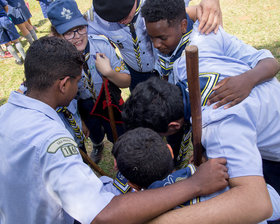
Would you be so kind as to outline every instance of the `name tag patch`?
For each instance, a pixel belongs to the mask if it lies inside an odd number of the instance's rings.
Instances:
[[[67,157],[78,154],[78,150],[77,149],[78,145],[77,144],[73,139],[65,137],[61,138],[60,138],[51,143],[47,150],[48,153],[52,153],[53,154],[57,152],[59,149],[63,153],[64,157]]]

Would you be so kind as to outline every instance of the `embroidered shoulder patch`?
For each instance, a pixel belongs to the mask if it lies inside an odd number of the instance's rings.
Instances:
[[[61,150],[64,156],[64,157],[68,157],[73,155],[78,154],[78,150],[77,149],[78,145],[77,144],[73,139],[65,137],[63,137],[56,140],[50,144],[47,150],[48,153],[52,153],[53,154],[57,152],[59,150]]]

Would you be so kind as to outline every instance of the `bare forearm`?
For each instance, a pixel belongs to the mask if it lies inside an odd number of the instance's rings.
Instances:
[[[248,79],[252,81],[253,87],[257,85],[274,77],[280,69],[280,66],[276,59],[272,58],[269,58],[261,60],[253,69],[252,69],[243,74],[246,75]]]
[[[197,19],[197,7],[199,6],[188,6],[186,9],[186,11],[190,18],[194,21],[198,20]]]
[[[111,223],[109,224],[118,223],[142,223],[151,219],[171,209],[177,205],[182,203],[198,195],[200,190],[193,184],[191,178],[172,185],[157,189],[144,191],[135,193],[128,193],[128,194],[115,197],[113,199],[97,216],[92,223]],[[171,197],[167,197],[168,194]]]
[[[225,224],[223,223],[232,224],[244,224],[257,223],[271,216],[272,210],[270,199],[264,181],[262,177],[252,177],[246,178],[248,177],[236,178],[238,183],[239,184],[235,185],[235,180],[231,181],[232,187],[230,190],[212,199],[192,206],[189,206],[166,213],[150,222],[148,222],[154,224],[165,223],[174,223],[178,224],[183,223],[201,224],[205,223],[210,224]]]
[[[228,179],[227,168],[225,167],[226,159],[222,158],[218,158],[216,159],[211,159],[199,166],[196,173],[189,178],[168,186],[152,190],[148,190],[135,193],[131,193],[113,198],[113,199],[97,216],[93,223],[142,223],[151,219],[169,210],[182,203],[200,195],[206,195],[215,192],[228,186]]]
[[[112,70],[109,75],[108,73],[106,76],[106,78],[115,84],[120,88],[126,88],[130,86],[131,78],[131,76],[130,75],[126,73],[122,73],[118,72]]]

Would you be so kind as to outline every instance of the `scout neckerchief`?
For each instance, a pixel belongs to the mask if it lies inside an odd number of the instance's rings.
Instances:
[[[96,101],[96,91],[93,84],[91,73],[89,67],[87,63],[90,56],[90,45],[88,41],[86,48],[85,49],[84,56],[85,54],[85,61],[83,65],[84,74],[85,74],[86,83],[90,92],[91,92],[93,100]]]
[[[220,75],[217,73],[200,73],[199,76],[201,95],[201,106],[205,106],[209,97],[212,92],[212,88],[215,86],[218,81]],[[178,156],[176,162],[176,167],[179,168],[183,168],[187,166],[189,161],[191,145],[191,128],[186,128],[184,136],[183,136]],[[190,105],[188,88],[188,84],[186,79],[182,81],[179,81],[176,85],[180,87],[182,94],[183,98],[184,110],[184,119],[187,124],[189,124],[191,115]]]
[[[196,168],[193,164],[189,164],[186,168],[178,170],[172,173],[165,178],[166,179],[156,181],[151,184],[148,188],[149,189],[153,189],[166,186],[177,182],[190,177],[196,172]],[[179,205],[179,207],[183,207],[189,205],[195,204],[200,202],[200,197],[197,197],[183,203],[184,204]]]
[[[84,143],[84,137],[83,133],[80,128],[71,112],[66,108],[68,107],[61,107],[57,109],[56,110],[57,113],[62,112],[68,121],[74,131],[75,135],[79,141],[81,145],[82,144]]]
[[[129,27],[133,42],[134,52],[139,69],[140,72],[142,72],[142,67],[140,51],[139,45],[139,41],[136,33],[134,24],[136,21],[139,14],[142,2],[141,0],[137,0],[137,6],[138,6],[136,10],[134,18],[132,20],[128,25],[128,27]]]
[[[189,14],[186,14],[187,22],[187,30],[185,34],[182,37],[177,47],[172,54],[171,57],[164,57],[160,55],[159,56],[159,60],[161,69],[162,77],[163,79],[168,80],[168,77],[170,73],[173,69],[173,65],[176,60],[181,56],[185,48],[189,43],[189,38],[193,28],[193,22],[188,15]]]
[[[121,113],[124,102],[121,96],[121,90],[112,82],[110,82],[107,78],[102,85],[100,92],[90,113],[90,115],[98,116],[107,121],[110,121],[109,110],[108,110],[110,105],[111,106],[113,110],[114,118],[116,124],[123,124]],[[106,96],[107,94],[108,100],[107,102]]]

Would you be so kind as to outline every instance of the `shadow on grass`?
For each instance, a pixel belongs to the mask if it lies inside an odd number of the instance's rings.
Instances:
[[[274,42],[267,44],[258,46],[254,46],[258,49],[267,49],[271,51],[271,52],[278,61],[280,62],[280,41],[274,41]]]
[[[266,49],[270,50],[273,55],[278,61],[280,64],[280,41],[275,41],[269,44],[257,46],[254,46],[258,49]],[[276,76],[280,82],[280,72],[278,72]]]
[[[0,106],[7,102],[7,97],[3,97],[5,98],[0,98]]]
[[[43,20],[39,20],[36,24],[33,25],[36,26],[38,28],[42,26],[49,21],[47,20],[49,19],[41,19]]]

